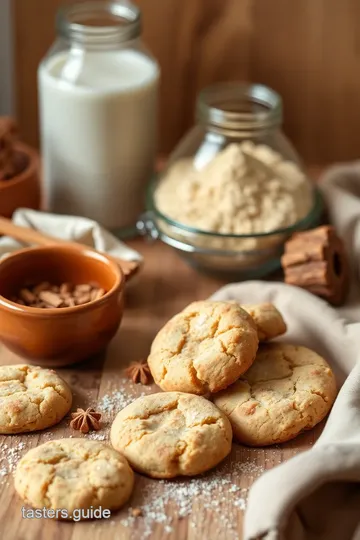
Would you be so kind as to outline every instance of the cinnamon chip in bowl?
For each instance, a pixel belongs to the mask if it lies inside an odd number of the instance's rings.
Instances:
[[[30,286],[22,288],[17,295],[12,298],[13,302],[30,307],[45,308],[61,308],[78,306],[101,298],[105,293],[104,289],[93,284],[83,284],[75,285],[71,283],[63,283],[59,285],[52,285],[48,282],[44,281],[34,286]]]

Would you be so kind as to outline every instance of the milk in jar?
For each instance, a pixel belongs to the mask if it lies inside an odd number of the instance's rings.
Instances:
[[[157,128],[157,102],[159,75],[159,68],[156,62],[145,50],[139,41],[140,29],[140,14],[138,8],[125,0],[121,2],[86,2],[76,3],[62,10],[58,18],[58,31],[61,37],[39,67],[39,100],[45,200],[45,208],[56,213],[86,216],[117,232],[123,232],[132,228],[144,206],[146,187],[152,175],[156,150]]]

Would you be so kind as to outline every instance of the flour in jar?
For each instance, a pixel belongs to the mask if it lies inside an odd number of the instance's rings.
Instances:
[[[295,163],[285,160],[281,155],[265,145],[256,145],[250,142],[230,144],[201,169],[196,171],[190,158],[184,158],[175,163],[164,176],[155,194],[155,200],[158,210],[166,216],[182,224],[206,231],[225,234],[249,234],[270,232],[290,226],[307,216],[313,206],[313,188],[306,176]]]

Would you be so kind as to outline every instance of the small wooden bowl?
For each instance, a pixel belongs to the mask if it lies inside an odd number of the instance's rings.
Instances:
[[[15,151],[15,155],[21,168],[21,172],[12,178],[7,180],[0,181],[0,215],[5,217],[10,218],[15,210],[20,207],[27,208],[36,209],[40,208],[41,196],[39,172],[39,157],[37,152],[33,148],[21,143],[15,143],[14,147]]]
[[[60,246],[33,247],[20,250],[3,258],[0,262],[0,340],[12,351],[39,365],[51,367],[68,365],[83,360],[105,348],[117,331],[122,318],[124,289],[125,280],[122,272],[118,265],[107,257],[90,249],[82,250],[64,244]],[[107,291],[100,299],[76,307],[47,309],[27,307],[10,301],[22,287],[40,282],[46,281],[56,285],[66,282],[77,284],[93,282]]]

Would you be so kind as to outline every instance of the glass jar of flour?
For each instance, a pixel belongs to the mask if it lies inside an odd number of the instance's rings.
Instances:
[[[84,216],[95,220],[114,232],[122,234],[130,233],[144,204],[144,190],[153,170],[157,135],[157,101],[159,74],[158,64],[145,49],[141,41],[141,15],[139,9],[127,0],[114,1],[89,1],[73,3],[60,10],[57,17],[57,40],[38,68],[41,138],[44,171],[45,206],[47,210],[58,213]]]
[[[295,226],[309,215],[314,205],[315,194],[313,186],[302,167],[300,158],[282,130],[282,108],[281,97],[267,86],[231,83],[214,84],[200,93],[197,104],[197,123],[180,142],[172,154],[154,192],[154,205],[161,214],[178,223],[206,233],[225,235],[258,235],[257,240],[241,244],[257,246],[268,243],[268,234]]]
[[[280,259],[285,242],[294,232],[317,226],[321,218],[322,204],[320,194],[303,169],[300,158],[282,130],[282,109],[281,96],[266,86],[230,82],[216,84],[200,92],[197,104],[197,122],[177,145],[160,175],[154,178],[148,189],[147,205],[148,211],[138,221],[138,229],[141,234],[160,239],[177,250],[191,265],[212,272],[230,280],[262,278],[280,267]]]

